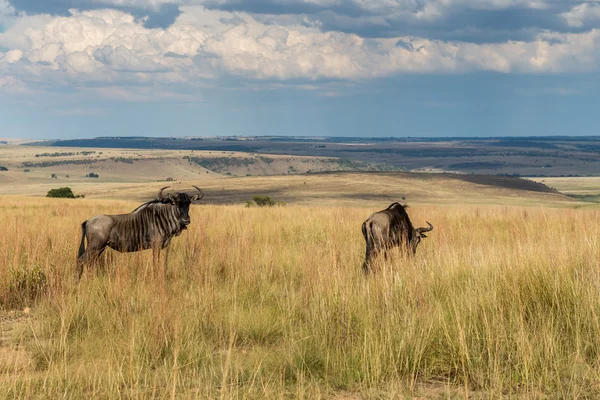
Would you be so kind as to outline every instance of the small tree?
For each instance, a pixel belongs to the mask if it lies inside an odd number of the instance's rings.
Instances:
[[[46,197],[55,198],[74,198],[76,197],[72,191],[72,189],[68,187],[64,187],[56,189],[52,189],[48,191]]]
[[[285,206],[286,204],[285,202],[281,201],[276,201],[272,200],[269,196],[261,195],[255,195],[252,200],[247,200],[245,204],[246,204],[246,207],[258,206],[259,207]]]
[[[0,165],[0,171],[8,171],[8,168],[4,166]]]
[[[52,173],[51,176],[51,178],[56,179],[57,179],[57,175],[54,173]]]
[[[261,207],[268,206],[274,206],[276,202],[272,200],[269,196],[261,195],[255,195],[254,197],[253,195],[253,200],[257,206]]]
[[[92,178],[99,178],[99,175],[93,172],[90,172],[87,176],[87,177]]]

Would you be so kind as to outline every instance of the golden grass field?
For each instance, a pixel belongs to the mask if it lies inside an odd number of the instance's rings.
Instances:
[[[123,181],[74,182],[70,186],[85,199],[49,199],[42,197],[49,188],[63,186],[52,181],[20,185],[0,181],[0,320],[0,398],[305,398],[367,399],[428,398],[600,398],[600,210],[592,203],[580,202],[556,192],[546,193],[468,181],[446,175],[358,173],[227,178],[205,174],[195,180],[163,183],[124,174]],[[80,239],[80,222],[95,215],[126,213],[155,196],[157,188],[168,184],[181,191],[195,184],[205,189],[206,197],[191,208],[192,225],[171,243],[166,270],[153,263],[151,251],[121,254],[107,249],[104,268],[87,269],[81,282],[75,283],[75,259]],[[360,225],[370,214],[404,197],[409,204],[409,214],[416,227],[430,221],[435,227],[411,260],[396,250],[387,261],[379,260],[372,275],[365,278],[361,269],[365,248]],[[261,193],[287,202],[286,207],[244,208],[243,201]],[[585,181],[564,181],[551,186],[584,190]]]
[[[540,182],[557,189],[562,193],[572,196],[577,199],[584,201],[598,203],[600,202],[600,177],[596,176],[592,176],[588,177],[558,177],[534,178],[535,181]]]
[[[416,226],[430,220],[435,228],[410,260],[397,253],[377,266],[377,272],[366,279],[360,268],[365,247],[359,226],[375,208],[330,204],[247,209],[242,206],[193,205],[190,229],[173,240],[166,273],[152,262],[151,252],[120,254],[109,250],[104,272],[87,270],[81,283],[75,284],[75,257],[80,237],[80,222],[96,214],[130,212],[139,202],[89,199],[66,200],[3,196],[0,215],[0,292],[3,306],[0,342],[0,393],[3,398],[404,398],[514,397],[523,398],[593,398],[600,395],[600,211],[547,207],[502,206],[486,204],[415,205],[408,210]],[[36,271],[46,275],[46,287],[35,300]]]

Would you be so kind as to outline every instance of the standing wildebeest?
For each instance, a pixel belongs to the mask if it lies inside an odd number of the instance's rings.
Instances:
[[[167,248],[173,236],[177,236],[190,225],[189,209],[191,202],[202,198],[204,194],[202,190],[195,186],[199,193],[191,197],[186,193],[169,194],[165,197],[161,194],[167,186],[160,189],[156,199],[141,205],[129,214],[111,215],[100,215],[87,220],[82,223],[82,237],[77,260],[77,275],[80,279],[83,272],[84,263],[96,261],[107,246],[120,252],[132,252],[149,249],[153,249],[154,258],[161,250]],[[84,244],[86,237],[88,245],[86,250]]]
[[[384,252],[384,256],[387,249],[403,245],[408,254],[415,255],[417,246],[423,238],[427,237],[423,232],[432,231],[433,227],[428,221],[429,228],[414,228],[409,218],[404,206],[396,202],[390,205],[387,209],[372,214],[362,225],[362,230],[366,243],[366,254],[363,269],[365,273],[369,272],[372,259],[376,257],[379,252]]]

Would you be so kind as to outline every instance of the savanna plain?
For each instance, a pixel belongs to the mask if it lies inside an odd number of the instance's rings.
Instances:
[[[181,182],[181,188],[194,184],[207,188],[207,198],[244,186],[249,198],[262,187],[280,188],[275,193],[288,200],[285,206],[262,208],[200,201],[191,207],[191,226],[172,242],[168,256],[154,264],[151,252],[121,254],[108,250],[102,267],[87,269],[81,282],[75,281],[75,258],[81,235],[80,223],[93,215],[127,213],[140,204],[139,198],[153,196],[164,183],[146,183],[140,186],[110,184],[110,200],[96,196],[77,199],[50,199],[13,194],[1,197],[0,210],[0,393],[3,398],[382,398],[597,398],[600,389],[600,208],[555,192],[540,192],[519,188],[455,180],[447,175],[384,174],[222,178],[209,177]],[[417,227],[429,221],[436,227],[421,244],[414,259],[396,251],[376,263],[373,274],[364,277],[361,268],[365,248],[360,225],[373,212],[404,196],[408,198],[410,218]],[[297,204],[290,193],[305,195]]]

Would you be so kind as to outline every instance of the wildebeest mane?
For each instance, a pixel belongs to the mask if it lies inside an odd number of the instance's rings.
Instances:
[[[135,212],[147,207],[150,205],[155,204],[171,204],[171,200],[167,198],[163,198],[165,199],[155,199],[142,204],[132,211],[131,213],[135,213]]]
[[[402,207],[400,208],[406,209],[410,207],[406,204],[404,204],[404,205],[398,202],[395,202],[388,206],[387,210],[389,210],[395,208],[397,206]]]
[[[153,199],[155,200],[152,200],[142,204],[132,211],[131,213],[135,213],[137,211],[146,207],[151,204],[154,204],[161,203],[161,201],[157,199]]]
[[[403,205],[397,202],[394,202],[384,211],[390,215],[391,220],[390,222],[392,226],[401,227],[401,231],[407,235],[409,240],[412,239],[413,230],[413,226],[407,213],[405,208],[408,208],[408,205]]]

